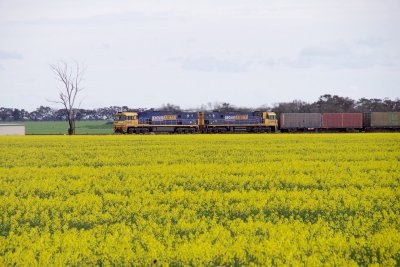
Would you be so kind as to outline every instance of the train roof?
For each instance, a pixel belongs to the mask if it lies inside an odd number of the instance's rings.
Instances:
[[[125,112],[118,112],[114,115],[117,116],[122,116],[120,115],[131,116],[139,114],[136,112],[127,112],[123,111]]]

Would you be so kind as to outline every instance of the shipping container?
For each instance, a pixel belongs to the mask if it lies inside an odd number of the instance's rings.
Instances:
[[[362,113],[323,113],[322,116],[322,128],[331,129],[341,129],[339,128],[348,129],[359,129],[363,127],[363,117]]]
[[[282,113],[280,117],[280,128],[283,129],[316,129],[321,128],[322,124],[322,120],[321,115],[320,113]]]
[[[371,112],[370,115],[370,127],[375,128],[396,128],[400,127],[400,112]]]

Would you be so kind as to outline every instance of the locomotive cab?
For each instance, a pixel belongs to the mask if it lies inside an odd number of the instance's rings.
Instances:
[[[270,127],[273,132],[275,132],[277,130],[278,126],[278,122],[277,117],[275,112],[263,112],[263,121],[266,126]]]
[[[114,115],[113,128],[115,133],[128,133],[130,128],[133,129],[133,128],[138,126],[138,114],[135,112],[118,112]]]

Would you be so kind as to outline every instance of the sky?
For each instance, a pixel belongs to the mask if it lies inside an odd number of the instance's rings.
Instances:
[[[339,0],[331,1],[309,0],[157,0],[130,1],[126,0],[105,1],[101,0],[41,0],[33,1],[11,0],[0,0],[0,107],[35,109],[41,105],[62,108],[49,100],[57,100],[61,85],[52,72],[49,66],[62,60],[71,64],[78,60],[86,69],[82,85],[84,89],[78,97],[82,108],[95,108],[118,105],[126,105],[135,108],[148,108],[170,103],[186,108],[196,108],[211,102],[228,102],[239,107],[256,107],[294,100],[315,101],[323,94],[333,94],[358,99],[362,97],[395,99],[400,96],[400,0]]]

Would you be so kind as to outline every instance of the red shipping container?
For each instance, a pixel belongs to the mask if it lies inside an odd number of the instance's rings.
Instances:
[[[322,122],[323,128],[329,129],[346,128],[362,128],[363,124],[363,117],[362,113],[323,113],[322,116]]]

